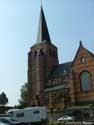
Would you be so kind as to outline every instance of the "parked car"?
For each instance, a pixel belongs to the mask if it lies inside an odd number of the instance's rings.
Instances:
[[[27,125],[25,123],[16,121],[17,120],[12,119],[9,117],[0,117],[0,125]]]
[[[57,119],[59,121],[70,121],[75,120],[75,117],[73,116],[72,116],[67,115],[63,116]]]

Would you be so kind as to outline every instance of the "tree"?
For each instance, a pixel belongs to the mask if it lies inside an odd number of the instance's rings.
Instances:
[[[19,101],[21,109],[22,108],[26,107],[26,101],[28,97],[28,84],[26,82],[23,86],[22,84],[21,91],[21,93]]]
[[[65,95],[64,91],[58,91],[56,94],[56,99],[59,103],[60,107],[60,109],[64,108],[64,101]],[[62,108],[62,104],[63,102],[63,106]]]
[[[69,98],[69,89],[64,89],[62,90],[57,92],[56,95],[56,101],[57,99],[59,103],[63,103],[63,108],[65,108],[64,102],[65,104],[65,98]]]
[[[1,106],[5,106],[8,102],[8,99],[5,93],[3,91],[0,95],[0,104]]]

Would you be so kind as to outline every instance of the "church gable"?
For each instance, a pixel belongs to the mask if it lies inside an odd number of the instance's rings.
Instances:
[[[89,64],[92,65],[89,63],[93,63],[94,65],[94,54],[93,54],[84,47],[81,41],[80,40],[80,44],[75,57],[73,61],[72,66],[73,67],[77,66],[79,69],[79,66],[83,66],[82,67],[88,64],[89,66]]]

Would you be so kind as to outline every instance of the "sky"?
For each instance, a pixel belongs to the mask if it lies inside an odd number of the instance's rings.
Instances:
[[[41,0],[0,0],[0,59],[1,57],[0,64],[0,93],[5,92],[9,100],[9,104],[7,105],[13,106],[18,104],[18,100],[20,99],[20,90],[22,85],[27,82],[27,67],[28,53],[30,49],[31,46],[36,42],[38,26],[40,9],[41,3],[42,3],[49,31],[52,42],[54,44],[58,47],[59,61],[61,63],[73,60],[79,46],[79,41],[82,40],[84,45],[87,49],[93,53],[94,51],[94,0]]]

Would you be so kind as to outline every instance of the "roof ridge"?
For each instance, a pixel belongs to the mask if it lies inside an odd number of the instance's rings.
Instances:
[[[69,61],[59,64],[60,65],[69,64],[67,63],[72,63],[74,61]]]
[[[90,55],[94,57],[94,54],[86,48],[84,47],[83,47]]]

